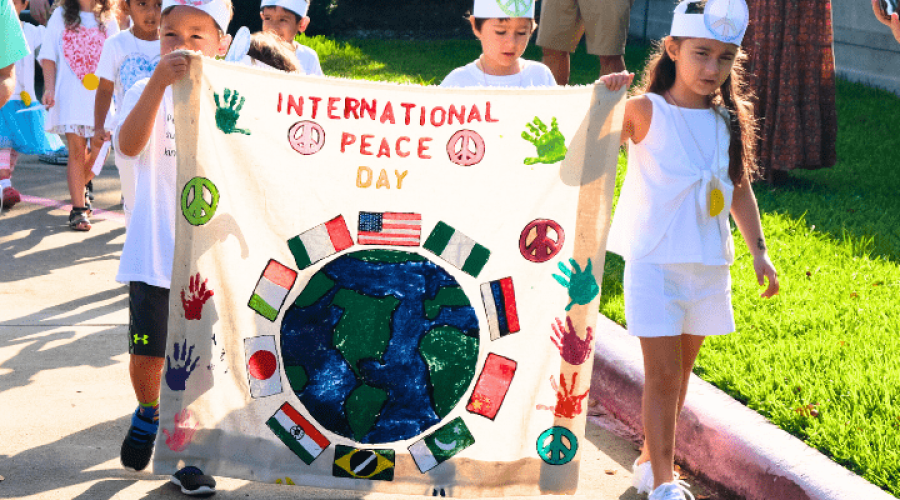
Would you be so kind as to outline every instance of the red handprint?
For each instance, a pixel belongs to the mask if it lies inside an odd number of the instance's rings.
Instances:
[[[566,362],[572,365],[580,365],[586,360],[591,351],[593,336],[591,327],[589,325],[586,329],[587,334],[585,339],[581,339],[575,331],[571,318],[567,317],[567,328],[564,327],[560,319],[556,317],[556,324],[552,325],[555,335],[551,339],[559,350],[562,357]]]
[[[185,318],[189,320],[197,320],[201,319],[202,308],[204,304],[215,293],[211,290],[207,290],[207,280],[200,281],[200,274],[199,273],[191,277],[189,285],[190,298],[186,299],[185,294],[185,290],[181,290],[181,298],[184,310]]]
[[[577,415],[582,413],[582,403],[589,393],[589,389],[580,395],[572,394],[576,384],[578,372],[572,374],[571,383],[567,388],[565,382],[565,375],[561,373],[562,392],[557,385],[555,380],[552,375],[550,379],[551,386],[557,393],[557,402],[555,406],[536,405],[536,408],[540,410],[553,410],[556,417],[573,418]]]
[[[189,409],[185,408],[174,417],[175,428],[171,435],[169,430],[164,428],[163,432],[166,437],[166,444],[172,451],[177,452],[183,451],[190,443],[198,425]]]

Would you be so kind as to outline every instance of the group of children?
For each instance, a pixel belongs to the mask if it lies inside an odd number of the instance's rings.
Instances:
[[[705,336],[731,333],[735,328],[731,303],[729,265],[734,261],[734,245],[728,217],[730,213],[749,248],[760,287],[769,283],[762,297],[775,296],[779,287],[776,271],[769,258],[753,191],[755,130],[745,88],[740,44],[749,19],[745,1],[730,2],[727,11],[713,10],[714,1],[684,0],[676,8],[671,30],[647,65],[639,92],[626,102],[621,141],[629,146],[628,168],[611,231],[608,247],[625,258],[625,302],[629,332],[640,337],[646,378],[643,400],[644,447],[634,466],[634,486],[653,500],[684,500],[689,491],[674,471],[675,425],[684,400],[694,362]],[[66,0],[50,19],[41,55],[46,85],[44,104],[51,109],[47,129],[68,135],[70,156],[69,183],[73,206],[70,223],[74,229],[89,229],[89,200],[82,199],[84,185],[90,180],[91,157],[112,134],[129,223],[117,280],[129,284],[129,346],[131,379],[139,404],[120,452],[123,466],[142,471],[150,461],[157,432],[160,383],[166,347],[169,294],[175,233],[175,157],[163,153],[175,149],[171,85],[188,73],[189,60],[180,49],[202,52],[207,58],[225,55],[231,38],[225,33],[232,14],[230,0],[125,0],[133,27],[121,33],[112,21],[108,0]],[[479,59],[450,73],[440,85],[447,87],[519,87],[556,85],[547,66],[521,58],[535,27],[533,8],[510,17],[502,0],[476,0],[470,22],[483,50]],[[264,29],[275,34],[254,35],[250,56],[279,69],[322,75],[316,54],[292,40],[309,25],[305,0],[264,0],[260,9]],[[81,49],[107,41],[98,55],[96,106],[88,111],[80,104],[93,101],[83,69],[62,63],[70,39]],[[174,473],[172,480],[187,494],[214,493],[215,480],[193,466]],[[599,81],[614,92],[631,83],[634,75],[623,71],[602,77]],[[108,118],[111,97],[115,101],[116,119]],[[293,43],[294,57],[280,43]]]

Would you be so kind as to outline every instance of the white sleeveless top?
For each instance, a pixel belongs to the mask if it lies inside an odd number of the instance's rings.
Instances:
[[[627,173],[618,200],[608,241],[608,250],[618,254],[628,261],[655,263],[700,263],[708,265],[730,265],[734,259],[734,245],[728,221],[734,187],[728,175],[730,136],[726,110],[676,108],[658,94],[646,93],[652,104],[652,117],[646,137],[638,144],[629,140]],[[711,190],[717,188],[723,193],[724,207],[715,218],[709,212]],[[716,135],[718,133],[718,157],[716,158]]]

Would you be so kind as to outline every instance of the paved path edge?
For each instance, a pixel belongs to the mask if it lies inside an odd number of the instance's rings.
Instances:
[[[747,500],[856,500],[897,500],[893,496],[828,458],[697,376],[692,374],[688,396],[676,432],[676,458],[687,470],[716,487]],[[644,382],[642,357],[638,339],[630,335],[619,325],[601,315],[597,327],[595,354],[590,395],[608,412],[636,435],[643,436],[641,418],[641,396]]]

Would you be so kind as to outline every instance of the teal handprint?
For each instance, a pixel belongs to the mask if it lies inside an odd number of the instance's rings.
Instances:
[[[558,162],[565,158],[567,151],[565,143],[565,138],[559,130],[556,117],[552,118],[550,130],[538,117],[535,117],[532,123],[527,123],[527,126],[531,133],[530,135],[527,130],[522,132],[521,137],[530,142],[536,147],[538,157],[525,157],[524,164],[529,165],[540,163],[550,164]]]
[[[217,107],[215,115],[216,124],[220,130],[227,134],[238,133],[250,135],[250,131],[245,129],[236,128],[236,123],[245,100],[243,96],[239,96],[239,92],[224,88],[224,98],[220,104],[219,94],[214,93],[214,99]]]
[[[568,259],[573,270],[568,269],[563,262],[558,263],[559,268],[566,277],[553,274],[554,279],[569,290],[570,303],[565,307],[568,312],[574,304],[585,305],[590,303],[599,294],[600,289],[592,273],[592,261],[588,259],[586,268],[583,272],[578,263],[573,259]]]

